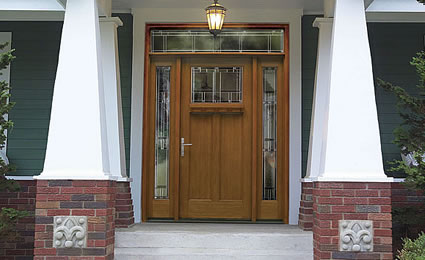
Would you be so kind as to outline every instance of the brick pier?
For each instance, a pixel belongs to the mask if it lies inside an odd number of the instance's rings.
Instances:
[[[46,180],[37,180],[37,187],[35,220],[35,239],[34,260],[41,260],[58,259],[63,260],[112,260],[114,252],[115,220],[115,204],[116,182],[112,181]],[[58,226],[63,226],[62,230],[66,229],[66,232],[55,232],[54,228]],[[72,219],[68,217],[76,217],[78,218]]]
[[[373,260],[386,259],[393,259],[392,248],[392,240],[391,189],[391,183],[371,183],[335,182],[314,182],[313,187],[313,209],[314,221],[313,225],[314,243],[314,259],[369,259]],[[341,249],[339,228],[340,223],[350,223],[349,221],[357,222],[356,221],[368,220],[372,222],[373,244],[367,244],[364,251],[355,251],[361,247],[353,247],[354,250],[346,249]],[[362,239],[367,238],[361,234],[363,226],[356,225],[352,228],[355,235]],[[365,224],[366,227],[371,224]],[[371,250],[367,250],[368,246]]]

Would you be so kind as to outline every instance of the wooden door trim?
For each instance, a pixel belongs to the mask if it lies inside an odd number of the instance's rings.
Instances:
[[[289,68],[289,24],[230,23],[225,24],[223,28],[240,28],[263,29],[284,29],[284,53],[204,53],[200,52],[190,53],[150,53],[151,37],[151,29],[183,29],[204,28],[208,27],[207,23],[182,23],[178,24],[170,23],[152,23],[145,26],[144,74],[143,118],[142,138],[143,142],[142,151],[142,202],[141,200],[142,219],[143,223],[148,220],[147,216],[148,188],[147,184],[148,164],[151,162],[149,158],[150,136],[149,115],[150,71],[151,56],[177,56],[176,68],[176,74],[180,69],[181,74],[181,57],[188,55],[212,55],[216,56],[223,55],[245,56],[248,55],[253,57],[253,65],[255,57],[268,56],[282,56],[283,62],[283,82],[284,88],[283,113],[284,117],[283,128],[284,133],[283,170],[283,176],[281,184],[284,189],[284,193],[282,192],[283,221],[288,224],[289,216],[289,149],[290,145],[289,132],[289,126],[290,122],[289,115],[289,85],[290,81]],[[179,149],[175,149],[172,156],[176,159],[173,165],[175,167],[173,179],[174,185],[170,196],[174,196],[174,203],[173,207],[174,220],[178,220],[179,216],[179,166],[180,162],[179,157]],[[256,175],[252,177],[252,194],[252,221],[256,220],[257,205],[255,193],[257,192],[257,179]],[[180,109],[180,91],[181,75],[176,76],[177,82],[175,91],[177,96],[177,103],[173,109]],[[180,116],[176,116],[175,121],[177,130],[174,142],[175,147],[179,147],[180,123]],[[253,146],[256,151],[258,144],[258,139],[253,131]],[[258,122],[257,113],[253,110],[253,130],[255,129],[254,120]],[[257,159],[251,163],[255,166],[252,171],[258,167]],[[258,76],[253,72],[253,81],[257,76],[257,81],[252,82],[258,82]],[[253,109],[258,105],[253,101]],[[255,83],[252,90],[258,86]]]
[[[257,165],[257,161],[258,157],[257,155],[258,141],[257,134],[258,122],[257,117],[258,119],[257,107],[258,101],[257,103],[258,96],[257,98],[258,81],[257,77],[258,71],[258,58],[254,56],[251,63],[252,67],[252,166],[251,197],[251,218],[254,223],[257,219],[257,170],[258,172]]]
[[[180,113],[181,107],[181,71],[182,60],[179,56],[176,61],[176,75],[175,80],[176,78],[176,84],[174,93],[176,95],[174,99],[176,102],[174,116],[175,114],[175,128],[174,130],[175,134],[174,141],[175,145],[174,154],[174,183],[175,185],[172,196],[174,197],[174,219],[176,222],[179,218],[179,210],[180,204],[179,206],[180,188],[180,149],[177,147],[180,147],[180,123],[181,117]]]
[[[285,118],[283,127],[284,135],[283,134],[284,142],[284,155],[283,182],[283,186],[285,189],[285,194],[282,193],[284,206],[283,209],[283,220],[285,223],[289,223],[289,162],[290,164],[289,158],[290,136],[290,105],[289,107],[290,99],[290,75],[289,70],[290,62],[289,50],[290,46],[289,37],[289,25],[284,32],[285,36],[284,37],[285,57],[284,55],[283,59],[284,95],[284,109],[283,113]]]
[[[148,161],[148,152],[150,145],[149,146],[150,139],[149,141],[150,131],[148,122],[149,120],[149,115],[148,110],[149,106],[149,90],[150,92],[149,84],[150,58],[148,54],[150,49],[150,30],[147,30],[145,36],[145,46],[144,69],[144,81],[143,88],[144,86],[143,115],[143,120],[142,153],[142,199],[141,203],[142,209],[142,221],[145,222],[147,221],[147,214],[148,190],[147,183]]]

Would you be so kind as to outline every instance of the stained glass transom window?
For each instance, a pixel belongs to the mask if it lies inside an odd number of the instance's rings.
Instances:
[[[216,38],[207,30],[153,30],[151,33],[151,52],[158,52],[162,53],[171,52],[252,52],[275,53],[280,53],[284,51],[284,29],[272,30],[268,29],[262,30],[223,30]]]

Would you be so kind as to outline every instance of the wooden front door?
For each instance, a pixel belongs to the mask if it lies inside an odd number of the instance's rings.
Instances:
[[[251,167],[252,143],[252,67],[250,58],[185,58],[182,65],[181,124],[181,142],[192,144],[181,148],[180,175],[180,218],[241,219],[251,219]]]
[[[281,56],[219,55],[189,55],[161,55],[150,57],[147,87],[145,92],[144,117],[144,131],[143,220],[160,219],[253,220],[282,220],[287,223],[288,210],[289,106],[287,61]]]

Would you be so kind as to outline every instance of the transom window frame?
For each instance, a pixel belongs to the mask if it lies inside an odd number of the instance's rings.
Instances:
[[[164,52],[155,52],[151,50],[151,46],[152,32],[156,30],[185,30],[208,29],[208,23],[192,23],[184,24],[162,23],[154,23],[152,24],[146,24],[145,33],[145,63],[149,56],[160,55],[185,55],[202,54],[206,55],[210,54],[219,55],[264,55],[287,56],[289,53],[289,24],[268,24],[232,23],[225,23],[223,26],[223,30],[230,29],[234,30],[239,29],[272,30],[283,30],[283,51],[275,52],[266,52],[248,51],[244,52],[236,51],[229,51],[221,52],[213,51],[209,52],[205,51],[190,51],[186,52],[178,51],[174,52],[170,51]]]
[[[242,28],[228,29],[223,29],[219,35],[214,36],[206,29],[171,30],[151,30],[151,47],[150,51],[153,53],[184,52],[212,52],[216,53],[229,52],[250,52],[273,53],[281,53],[284,49],[284,29],[252,29]],[[177,37],[180,41],[175,41]]]

